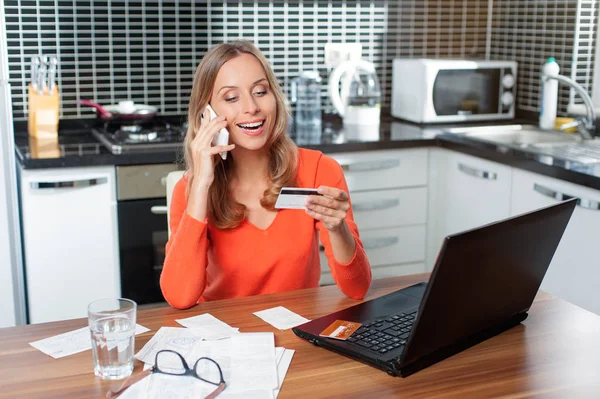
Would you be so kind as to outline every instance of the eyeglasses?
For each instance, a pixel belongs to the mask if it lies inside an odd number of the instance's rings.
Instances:
[[[181,354],[172,350],[162,350],[156,353],[154,366],[151,368],[135,376],[132,376],[125,380],[121,386],[117,391],[109,391],[106,398],[115,398],[118,396],[130,386],[152,373],[158,373],[176,376],[190,376],[212,385],[217,386],[215,390],[204,399],[212,399],[216,397],[225,389],[226,385],[220,366],[215,360],[207,357],[202,357],[197,360],[191,369],[188,364]]]

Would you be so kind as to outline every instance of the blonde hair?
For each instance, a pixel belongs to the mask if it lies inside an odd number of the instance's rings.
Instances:
[[[260,202],[262,207],[273,210],[280,189],[285,186],[296,186],[296,177],[298,161],[298,153],[296,145],[286,134],[289,112],[285,96],[267,59],[250,41],[236,41],[220,44],[206,53],[196,69],[188,110],[188,128],[184,142],[184,157],[188,179],[188,192],[193,181],[192,166],[194,161],[191,149],[191,143],[200,125],[201,114],[210,100],[217,74],[224,63],[243,54],[251,54],[261,63],[276,101],[276,116],[273,130],[266,144],[269,154],[269,185]],[[214,156],[214,180],[209,190],[208,199],[208,218],[213,225],[221,229],[232,229],[241,224],[245,217],[246,207],[233,199],[229,192],[228,182],[232,173],[234,160],[229,155],[224,162],[219,156]]]

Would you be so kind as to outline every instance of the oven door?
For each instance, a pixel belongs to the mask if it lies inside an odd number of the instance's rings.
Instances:
[[[166,207],[165,198],[122,201],[118,201],[118,217],[121,275],[121,285],[123,297],[131,299],[140,305],[165,301],[159,285],[159,281],[165,258],[165,246],[168,240],[167,214],[152,213],[152,207]]]

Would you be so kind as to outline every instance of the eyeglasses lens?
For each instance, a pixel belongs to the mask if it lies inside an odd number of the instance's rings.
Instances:
[[[159,352],[157,356],[156,362],[156,366],[160,372],[177,375],[181,375],[185,374],[186,370],[181,357],[175,353],[171,352]]]
[[[221,381],[221,374],[219,368],[215,362],[209,359],[203,358],[204,359],[199,359],[195,365],[195,369],[196,375],[202,379],[215,385],[219,385]]]

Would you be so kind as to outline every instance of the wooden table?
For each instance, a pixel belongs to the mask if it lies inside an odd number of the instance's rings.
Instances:
[[[305,317],[312,319],[357,303],[343,295],[335,286],[206,303],[182,312],[167,307],[139,310],[138,323],[153,330],[136,337],[136,353],[161,326],[179,326],[173,320],[207,312],[242,331],[274,331],[277,345],[296,350],[279,398],[359,397],[366,398],[393,397],[458,397],[462,398],[505,397],[518,398],[531,396],[581,398],[600,398],[600,316],[543,293],[538,295],[528,318],[519,326],[406,378],[392,377],[379,370],[313,345],[295,336],[291,330],[278,331],[252,314],[256,311],[281,305]],[[85,318],[66,321],[0,329],[0,397],[21,398],[53,397],[60,398],[103,397],[108,389],[120,385],[118,381],[105,381],[93,376],[91,350],[56,360],[31,347],[27,343],[86,326]],[[366,299],[371,299],[414,283],[427,280],[428,274],[375,280]],[[141,370],[142,364],[136,360],[134,374]]]

